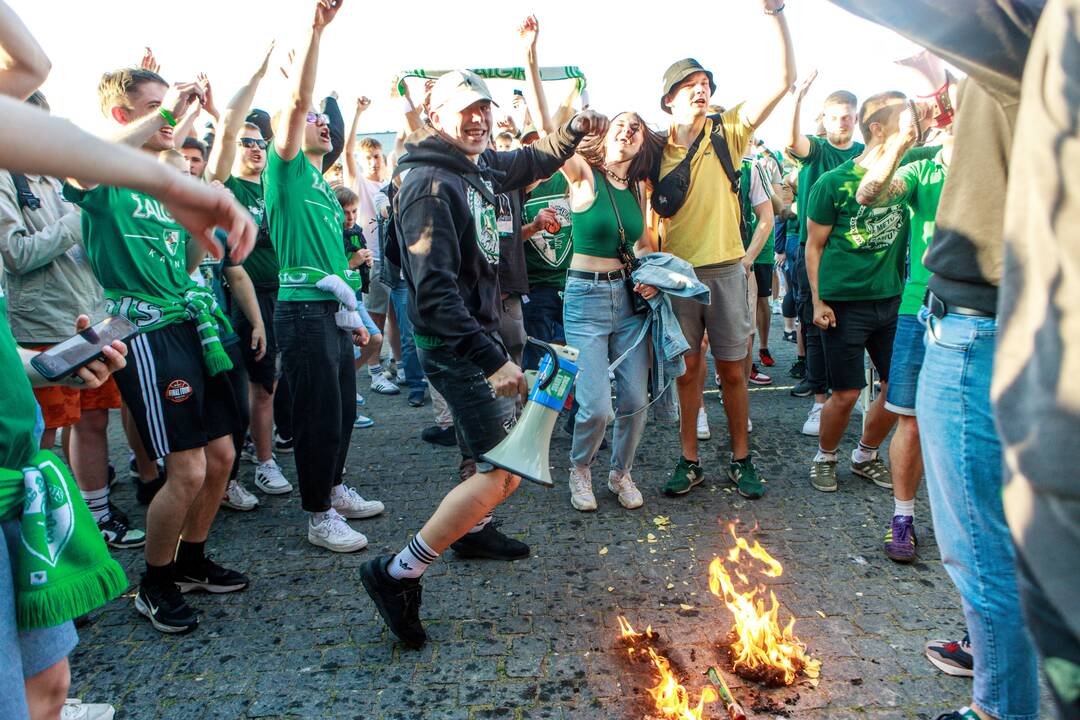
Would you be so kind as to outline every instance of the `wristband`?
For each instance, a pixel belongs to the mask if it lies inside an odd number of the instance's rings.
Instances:
[[[764,13],[771,16],[775,16],[779,15],[783,12],[785,8],[785,4],[783,3],[775,9],[771,11],[765,8]]]
[[[159,114],[162,119],[171,127],[175,128],[178,124],[176,119],[174,115],[168,110],[162,107],[163,108],[159,108]]]

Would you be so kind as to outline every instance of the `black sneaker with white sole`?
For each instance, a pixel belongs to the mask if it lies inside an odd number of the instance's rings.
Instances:
[[[451,545],[457,555],[464,558],[480,558],[511,561],[529,557],[530,549],[527,544],[505,535],[497,530],[496,521],[490,521],[484,528],[477,532],[467,534]]]
[[[274,449],[275,453],[290,454],[294,452],[294,438],[284,438],[275,432],[274,439]]]
[[[196,612],[187,604],[176,585],[170,582],[159,585],[140,584],[135,600],[135,607],[138,612],[149,619],[155,629],[162,633],[179,634],[190,632],[199,624]]]
[[[128,517],[109,502],[109,513],[106,518],[96,522],[104,540],[109,546],[120,549],[142,547],[145,543],[145,531],[131,528]]]
[[[197,590],[218,594],[238,591],[247,587],[249,580],[246,576],[237,571],[225,568],[219,565],[208,555],[203,558],[199,564],[192,566],[181,565],[178,561],[175,567],[175,580],[180,592],[185,593]]]
[[[166,481],[166,475],[164,470],[157,478],[151,481],[143,481],[136,474],[131,480],[135,488],[137,503],[144,505],[149,505],[152,501],[156,494],[164,485]]]
[[[374,602],[378,611],[392,633],[408,646],[417,650],[426,643],[427,636],[419,617],[419,611],[422,600],[422,587],[419,579],[395,579],[388,573],[387,566],[394,558],[390,555],[383,555],[372,559],[362,565],[360,569],[361,580],[365,590]]]

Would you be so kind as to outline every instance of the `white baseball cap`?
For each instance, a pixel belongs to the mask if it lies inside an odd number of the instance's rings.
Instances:
[[[491,94],[485,82],[476,74],[468,70],[454,70],[443,75],[437,80],[432,89],[430,99],[430,109],[435,110],[446,109],[452,112],[459,112],[479,101],[488,101],[497,106],[492,99]]]

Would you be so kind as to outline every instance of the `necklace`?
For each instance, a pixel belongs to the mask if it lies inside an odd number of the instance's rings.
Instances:
[[[629,177],[621,177],[609,169],[604,165],[604,171],[606,175],[615,180],[625,185],[629,183]]]

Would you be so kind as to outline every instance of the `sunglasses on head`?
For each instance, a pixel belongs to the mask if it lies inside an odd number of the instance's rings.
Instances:
[[[265,149],[267,146],[267,142],[260,138],[250,138],[247,137],[239,139],[239,144],[245,148],[254,148]]]
[[[306,121],[317,125],[327,125],[329,120],[328,115],[324,113],[307,112]]]

